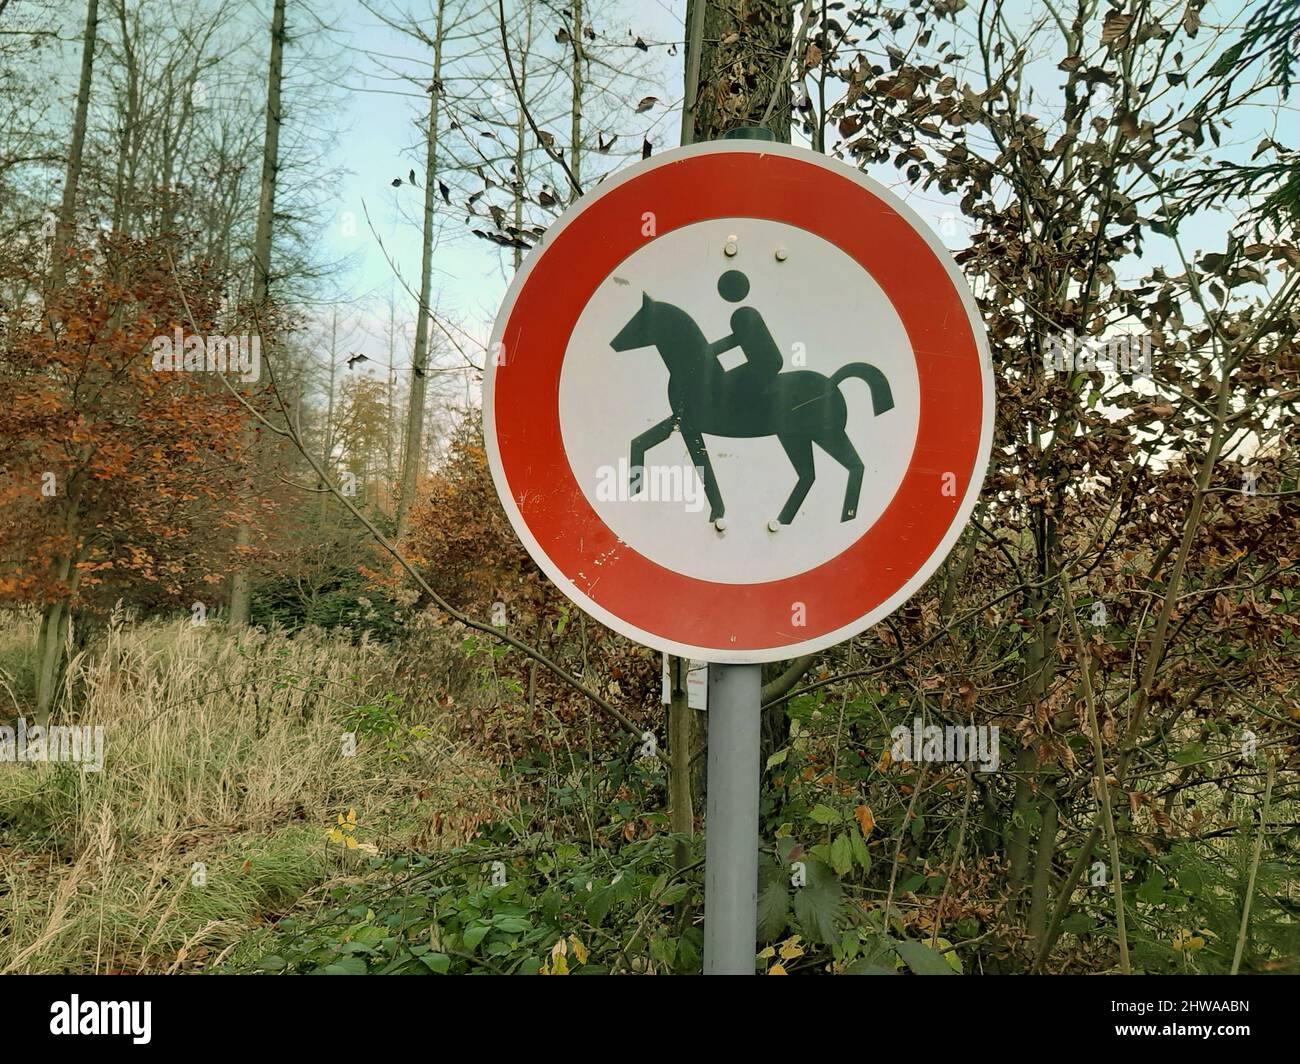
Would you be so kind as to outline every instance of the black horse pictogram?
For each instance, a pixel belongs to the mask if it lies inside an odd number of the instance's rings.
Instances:
[[[669,371],[668,400],[672,414],[631,441],[629,493],[636,496],[642,488],[645,453],[679,430],[694,463],[700,471],[710,505],[710,522],[723,516],[725,508],[702,436],[706,434],[736,438],[777,436],[799,478],[779,515],[780,523],[790,525],[815,480],[813,442],[849,471],[841,522],[855,518],[865,467],[845,432],[848,409],[838,386],[849,377],[864,380],[870,389],[874,416],[882,415],[895,405],[887,378],[875,366],[858,362],[846,364],[829,377],[810,370],[781,371],[781,355],[757,310],[743,306],[732,315],[732,335],[711,345],[693,319],[681,308],[643,294],[642,306],[610,343],[619,352],[654,346]],[[719,281],[719,292],[733,303],[748,294],[748,280],[739,271],[728,271]],[[729,371],[717,362],[717,353],[739,345],[746,354],[746,363]]]

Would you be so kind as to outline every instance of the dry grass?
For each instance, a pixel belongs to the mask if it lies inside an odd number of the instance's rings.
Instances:
[[[456,842],[498,806],[499,778],[494,765],[453,739],[432,693],[400,698],[391,648],[318,633],[296,637],[250,630],[238,636],[216,625],[193,627],[187,622],[131,624],[118,621],[93,648],[71,661],[58,718],[105,728],[103,772],[88,772],[73,764],[0,764],[0,972],[180,971],[204,968],[271,917],[312,902],[332,880],[364,874],[367,855]],[[36,632],[32,616],[0,614],[0,698],[11,704],[0,715],[18,714]],[[344,850],[324,837],[337,815],[356,809],[358,850]],[[346,757],[344,734],[356,731],[356,754]]]

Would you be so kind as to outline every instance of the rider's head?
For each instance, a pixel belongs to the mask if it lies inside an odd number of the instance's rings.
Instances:
[[[749,280],[745,274],[736,270],[729,270],[722,275],[718,282],[718,292],[726,300],[730,302],[738,302],[742,300],[748,295],[750,287]]]

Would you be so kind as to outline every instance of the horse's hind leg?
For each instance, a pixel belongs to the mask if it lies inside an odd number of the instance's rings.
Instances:
[[[779,516],[780,523],[786,525],[790,524],[804,501],[815,479],[815,469],[811,438],[799,436],[777,436],[796,471],[798,479]]]
[[[856,516],[865,466],[842,428],[838,432],[817,438],[817,443],[833,458],[848,470],[849,474],[841,518],[842,522],[851,520]]]
[[[725,508],[702,435],[697,431],[689,430],[683,425],[682,436],[689,453],[704,484],[706,496],[710,504],[709,522],[715,521],[723,516]]]

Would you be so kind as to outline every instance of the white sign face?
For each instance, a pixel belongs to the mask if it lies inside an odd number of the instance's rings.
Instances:
[[[681,228],[640,247],[595,291],[579,318],[566,351],[558,395],[565,449],[589,504],[617,536],[647,558],[673,572],[706,580],[744,585],[795,576],[841,554],[886,509],[908,468],[919,419],[919,383],[908,335],[887,297],[866,271],[834,245],[801,228],[759,219],[726,217]],[[737,309],[697,272],[679,268],[684,261],[711,267],[719,277],[734,269],[749,279],[749,293],[742,306],[758,309],[783,359],[784,372],[809,371],[828,377],[846,363],[865,362],[878,368],[890,385],[894,408],[874,418],[869,385],[857,379],[839,385],[856,451],[865,466],[855,520],[841,521],[848,471],[818,446],[811,449],[815,479],[792,520],[782,524],[778,518],[800,476],[776,434],[741,439],[704,433],[704,441],[725,507],[721,533],[711,520],[705,485],[679,432],[645,452],[644,490],[630,495],[630,442],[669,415],[669,370],[654,347],[613,353],[608,343],[642,306],[643,294],[686,310],[711,341],[732,335],[730,320]],[[718,357],[725,370],[745,363],[745,355],[737,348]]]
[[[901,605],[943,561],[975,503],[992,442],[992,372],[975,303],[945,248],[901,202],[854,169],[802,149],[755,141],[725,141],[679,149],[610,177],[566,213],[519,270],[498,320],[485,382],[484,428],[490,466],[507,515],[532,556],[563,592],[604,624],[644,644],[681,657],[717,662],[782,660],[845,640]]]

